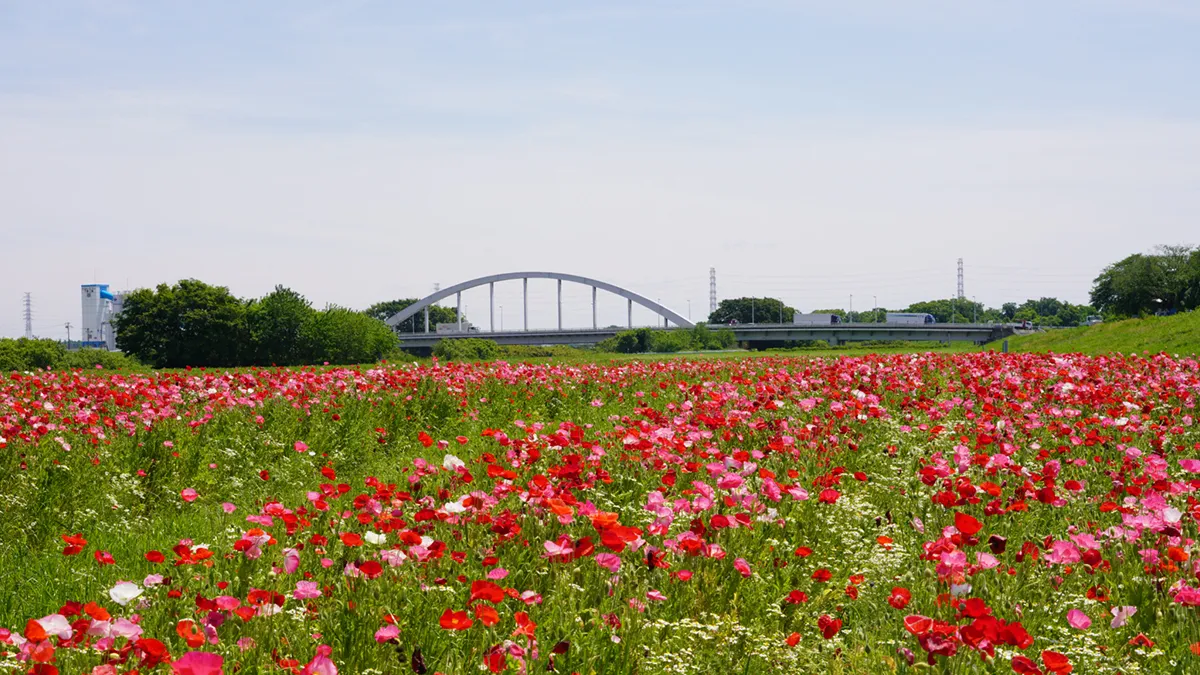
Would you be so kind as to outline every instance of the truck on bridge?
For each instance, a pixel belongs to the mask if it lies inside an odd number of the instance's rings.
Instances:
[[[438,323],[436,327],[436,334],[479,333],[479,329],[471,324],[467,321],[463,321],[461,325],[457,322],[445,323]]]
[[[793,322],[794,325],[834,325],[842,323],[841,318],[838,314],[830,313],[816,313],[800,314],[798,313],[794,315]]]
[[[926,313],[894,313],[890,312],[886,314],[886,323],[890,324],[909,325],[915,325],[932,324],[936,323],[936,319],[930,314]]]

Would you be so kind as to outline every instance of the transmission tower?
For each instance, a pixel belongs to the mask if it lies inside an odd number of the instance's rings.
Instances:
[[[25,325],[25,337],[31,339],[33,336],[32,325],[32,310],[31,293],[27,291],[24,295],[23,307],[24,306],[23,314]]]
[[[710,267],[710,287],[709,292],[710,314],[716,311],[718,305],[717,298],[716,272],[715,267]]]
[[[964,286],[964,265],[962,257],[957,259],[957,298],[962,301],[965,297]]]

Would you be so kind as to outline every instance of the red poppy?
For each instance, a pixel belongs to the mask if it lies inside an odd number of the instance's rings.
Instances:
[[[971,536],[979,532],[982,528],[982,523],[971,515],[963,513],[956,512],[954,518],[955,528],[964,535]]]
[[[358,565],[358,570],[370,579],[378,578],[382,573],[382,566],[377,560],[368,560]]]
[[[818,501],[822,503],[832,504],[836,503],[840,496],[840,493],[832,489],[824,489],[819,494]]]
[[[893,587],[887,602],[896,609],[903,609],[908,605],[911,600],[911,593],[908,589],[901,587]]]
[[[482,604],[474,606],[474,614],[477,619],[486,626],[492,626],[498,623],[500,619],[498,612],[490,606]]]
[[[472,581],[471,592],[468,604],[472,604],[478,600],[484,600],[493,604],[500,604],[505,599],[506,595],[503,588],[493,582],[482,580]]]
[[[205,637],[202,631],[196,630],[194,621],[185,619],[178,622],[176,626],[176,632],[185,642],[189,648],[196,648],[204,644]]]
[[[528,638],[533,639],[535,635],[536,624],[530,618],[526,612],[520,611],[515,613],[514,618],[517,628],[512,635],[515,636],[522,635]]]
[[[1041,653],[1043,664],[1047,671],[1059,675],[1067,675],[1073,671],[1073,667],[1066,656],[1057,652],[1046,650]]]
[[[98,550],[94,552],[94,559],[101,565],[111,565],[116,563],[113,557],[109,552]]]
[[[359,534],[351,532],[347,532],[340,535],[340,539],[345,546],[350,547],[355,547],[362,546],[363,540]]]
[[[797,632],[793,632],[786,638],[786,642],[790,647],[794,647],[798,644],[801,639],[801,634]]]
[[[484,654],[483,660],[484,664],[490,672],[495,673],[502,672],[507,669],[507,654],[504,648],[500,645],[496,645],[488,648]]]
[[[1021,675],[1043,675],[1043,671],[1029,658],[1022,655],[1015,655],[1011,662],[1011,667],[1013,671]]]
[[[834,618],[826,614],[818,618],[817,625],[822,634],[823,638],[827,640],[832,639],[839,632],[842,627],[843,623],[841,619]]]
[[[422,431],[418,433],[418,438],[420,442],[423,446],[427,448],[432,446],[434,441],[426,432]]]
[[[165,556],[160,552],[156,550],[151,550],[144,555],[145,559],[152,563],[161,563],[165,561]]]
[[[470,628],[473,624],[473,620],[467,616],[467,612],[463,611],[456,612],[447,608],[439,619],[439,623],[442,628],[448,630],[465,630]]]
[[[67,534],[61,536],[62,540],[67,544],[62,553],[67,556],[75,555],[81,552],[88,544],[87,540],[82,537],[81,532],[74,535]]]
[[[831,572],[825,568],[819,568],[814,571],[811,578],[815,581],[820,582],[828,582],[832,577]]]
[[[799,590],[792,590],[784,601],[790,604],[799,604],[807,602],[808,598],[807,594]]]

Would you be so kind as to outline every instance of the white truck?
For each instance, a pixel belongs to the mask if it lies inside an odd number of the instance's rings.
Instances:
[[[458,322],[446,323],[438,323],[436,327],[436,333],[440,334],[461,333],[478,333],[479,329],[471,324],[467,321],[463,321],[460,329]]]
[[[794,325],[834,325],[842,323],[839,315],[831,313],[813,313],[805,314],[795,313],[793,320]]]
[[[935,319],[931,314],[925,313],[892,313],[890,312],[886,314],[886,323],[891,324],[911,325],[916,324],[920,325],[937,323]]]

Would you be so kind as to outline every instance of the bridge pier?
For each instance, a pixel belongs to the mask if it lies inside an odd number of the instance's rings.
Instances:
[[[456,312],[457,328],[460,333],[462,330],[462,315],[461,292],[456,294]]]
[[[597,297],[597,288],[594,286],[592,286],[592,306],[593,330],[597,329],[597,305],[596,301]]]
[[[489,332],[495,332],[494,309],[494,281],[489,284]]]
[[[826,340],[829,346],[834,347],[839,345],[840,341],[836,335],[830,335]]]
[[[562,281],[560,278],[557,282],[557,308],[558,330],[562,331]]]
[[[425,333],[429,333],[430,324],[429,315],[429,308],[427,305],[424,309],[424,321]]]
[[[627,316],[628,328],[633,329],[632,322],[632,300],[627,300]]]

